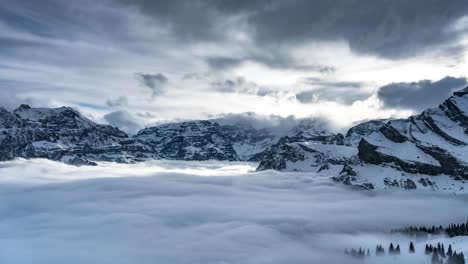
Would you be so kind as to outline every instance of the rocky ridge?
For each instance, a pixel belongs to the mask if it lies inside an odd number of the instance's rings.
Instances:
[[[438,107],[425,110],[420,114],[404,119],[381,121],[371,121],[360,124],[348,130],[343,140],[335,140],[325,141],[312,138],[299,137],[294,139],[284,138],[268,150],[265,159],[261,160],[258,170],[273,169],[291,171],[310,171],[332,175],[335,180],[348,185],[352,185],[367,189],[372,189],[377,185],[386,188],[392,188],[397,187],[405,189],[428,188],[438,188],[430,176],[441,175],[450,180],[465,182],[468,178],[468,88],[456,92]],[[376,175],[386,175],[383,178]],[[342,138],[341,134],[335,137]],[[332,149],[337,151],[328,151]]]

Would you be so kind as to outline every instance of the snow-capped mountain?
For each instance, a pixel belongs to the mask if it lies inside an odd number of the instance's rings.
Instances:
[[[313,138],[300,137],[296,138],[283,138],[275,145],[270,148],[266,156],[260,163],[258,170],[271,169],[301,171],[311,171],[333,175],[339,174],[334,179],[349,185],[354,185],[371,189],[377,186],[388,188],[399,187],[407,189],[424,188],[460,188],[460,186],[444,186],[452,184],[454,179],[463,182],[468,179],[468,87],[455,93],[437,108],[426,109],[423,113],[404,119],[384,121],[371,121],[360,124],[350,129],[343,140],[320,141]],[[438,187],[435,181],[445,179],[440,183]],[[435,175],[442,175],[439,177],[429,177]],[[336,137],[340,138],[339,133]]]
[[[17,157],[28,158],[45,158],[77,165],[91,165],[98,161],[135,162],[150,159],[197,160],[256,161],[262,159],[265,150],[277,142],[279,138],[286,134],[279,134],[267,129],[257,129],[245,124],[229,124],[220,125],[214,120],[203,120],[164,124],[144,129],[131,137],[117,128],[106,125],[99,125],[81,115],[78,111],[68,107],[52,108],[32,108],[26,105],[22,105],[11,113],[0,107],[0,160],[9,160]]]
[[[358,153],[357,146],[360,140],[365,136],[372,134],[385,124],[383,121],[369,121],[360,124],[348,130],[347,135],[328,133],[323,131],[317,132],[310,132],[300,131],[295,135],[291,137],[283,137],[274,145],[266,151],[265,159],[261,160],[257,170],[263,170],[270,169],[296,171],[315,171],[322,170],[332,165],[343,165],[351,160]]]
[[[257,170],[312,171],[319,174],[332,176],[335,181],[370,189],[380,186],[386,188],[460,188],[447,186],[454,180],[468,181],[468,87],[444,101],[438,108],[428,109],[421,114],[398,120],[373,120],[359,124],[349,129],[346,135],[329,133],[318,128],[315,123],[305,121],[284,131],[266,128],[256,128],[248,124],[228,124],[212,120],[192,121],[164,124],[144,129],[131,137],[124,132],[112,126],[96,124],[70,107],[50,108],[33,108],[23,105],[11,112],[0,107],[0,160],[9,160],[17,157],[30,158],[45,158],[77,165],[91,165],[98,161],[134,162],[152,159],[250,161],[260,161]],[[445,178],[445,183],[435,180]]]
[[[147,158],[184,160],[210,160],[208,159],[235,161],[239,160],[237,153],[234,149],[230,138],[217,123],[213,123],[209,121],[190,121],[186,122],[166,124],[144,129],[140,131],[135,135],[134,139],[148,148],[147,154]]]
[[[22,105],[11,113],[1,107],[0,112],[0,160],[9,160],[17,157],[30,158],[45,158],[63,161],[67,163],[79,165],[84,164],[92,164],[91,160],[113,160],[126,158],[121,153],[121,142],[128,138],[127,134],[117,128],[105,125],[99,125],[85,118],[72,108],[64,107],[54,109],[42,108],[32,108],[26,105]]]
[[[211,160],[244,161],[258,161],[264,158],[267,149],[273,145],[282,137],[297,131],[299,126],[305,127],[302,121],[297,127],[292,127],[290,130],[278,132],[273,129],[263,128],[255,128],[249,124],[241,123],[225,124],[220,120],[198,120],[164,124],[144,129],[139,132],[132,138],[137,142],[146,148],[143,154],[146,158],[159,159],[192,160]],[[309,131],[313,131],[312,124],[307,125]],[[300,133],[309,133],[303,131]]]

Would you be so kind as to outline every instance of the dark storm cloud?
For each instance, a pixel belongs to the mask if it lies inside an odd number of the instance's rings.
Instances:
[[[152,96],[154,97],[163,94],[165,91],[165,86],[168,82],[168,78],[163,74],[162,73],[152,74],[137,73],[136,76],[142,86],[149,88],[152,92]]]
[[[446,28],[468,12],[468,2],[463,0],[446,1],[442,0],[419,0],[407,1],[399,0],[395,1],[387,0],[353,0],[349,1],[331,0],[323,0],[315,1],[299,0],[292,3],[288,1],[276,1],[254,15],[250,18],[258,33],[257,37],[261,42],[266,43],[281,40],[293,41],[322,40],[346,40],[354,51],[376,54],[385,57],[393,58],[416,54],[431,46],[450,43],[458,37],[459,32],[450,31]]]
[[[285,1],[277,0],[240,1],[220,0],[205,1],[122,1],[128,4],[140,7],[142,11],[158,20],[168,24],[181,37],[192,40],[221,38],[224,33],[223,26],[228,18],[243,15],[255,34],[254,38],[261,47],[277,48],[282,44],[297,43],[315,40],[331,41],[344,40],[348,42],[353,50],[358,52],[376,54],[384,57],[395,58],[413,55],[423,51],[429,47],[452,43],[461,33],[447,28],[468,12],[468,1],[462,0],[414,0],[410,1],[398,0],[352,0],[348,1],[332,0],[318,0],[314,1],[304,0]]]
[[[466,78],[447,77],[435,82],[428,80],[422,80],[417,82],[405,83],[406,82],[398,83],[394,83],[381,87],[378,92],[378,98],[384,103],[385,107],[392,108],[396,108],[411,109],[420,111],[430,107],[436,107],[442,101],[451,95],[452,92],[467,86],[467,82]]]
[[[347,41],[353,51],[378,55],[389,58],[397,58],[416,55],[425,51],[431,47],[443,45],[451,54],[459,54],[462,47],[454,43],[462,32],[448,29],[452,24],[468,12],[468,0],[414,0],[410,1],[398,0],[351,0],[347,1],[333,0],[295,0],[291,1],[273,0],[234,1],[228,0],[203,0],[194,1],[174,0],[170,1],[156,0],[106,0],[95,2],[85,0],[80,2],[53,0],[36,1],[18,0],[6,0],[0,3],[0,22],[15,30],[48,39],[73,41],[88,39],[98,42],[102,40],[111,41],[115,45],[136,51],[143,52],[153,47],[155,34],[150,30],[132,28],[132,15],[142,13],[153,22],[145,24],[147,29],[157,26],[168,30],[169,34],[184,43],[197,43],[209,41],[226,40],[230,33],[229,28],[245,29],[253,38],[253,45],[261,48],[274,56],[263,58],[253,54],[247,54],[241,58],[210,58],[208,63],[214,67],[228,67],[244,59],[258,60],[270,66],[327,71],[331,69],[318,65],[295,65],[284,59],[278,59],[283,51],[291,47],[290,44],[306,43],[310,41]],[[56,43],[45,42],[40,39],[20,39],[10,36],[1,36],[0,46],[7,48],[12,55],[19,53],[23,56],[28,56],[26,47],[44,45],[44,50],[49,45],[56,47]],[[36,51],[30,56],[38,56]],[[39,54],[54,55],[45,52]],[[45,55],[41,59],[48,59]],[[57,56],[56,60],[64,56]]]

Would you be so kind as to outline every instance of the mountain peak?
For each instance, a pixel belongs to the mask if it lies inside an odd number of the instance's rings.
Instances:
[[[454,95],[457,96],[462,97],[468,94],[468,87],[465,88],[454,92]]]
[[[31,107],[27,104],[21,104],[16,110],[30,109]]]

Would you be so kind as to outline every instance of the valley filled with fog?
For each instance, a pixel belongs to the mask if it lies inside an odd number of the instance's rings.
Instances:
[[[430,263],[430,257],[423,253],[425,243],[453,243],[454,250],[467,252],[467,241],[463,237],[453,238],[431,237],[429,241],[413,239],[399,234],[390,234],[390,230],[412,226],[463,223],[467,220],[466,206],[468,195],[403,189],[364,191],[350,188],[314,173],[282,172],[272,171],[254,172],[258,163],[224,162],[155,161],[132,164],[101,163],[97,166],[78,167],[47,160],[17,160],[0,163],[0,225],[0,263],[268,263],[405,263]],[[382,243],[386,248],[391,243],[400,244],[402,253],[398,256],[374,257],[375,246]],[[362,261],[343,254],[345,248],[370,248],[371,256]],[[416,254],[407,254],[410,240],[415,242]]]

